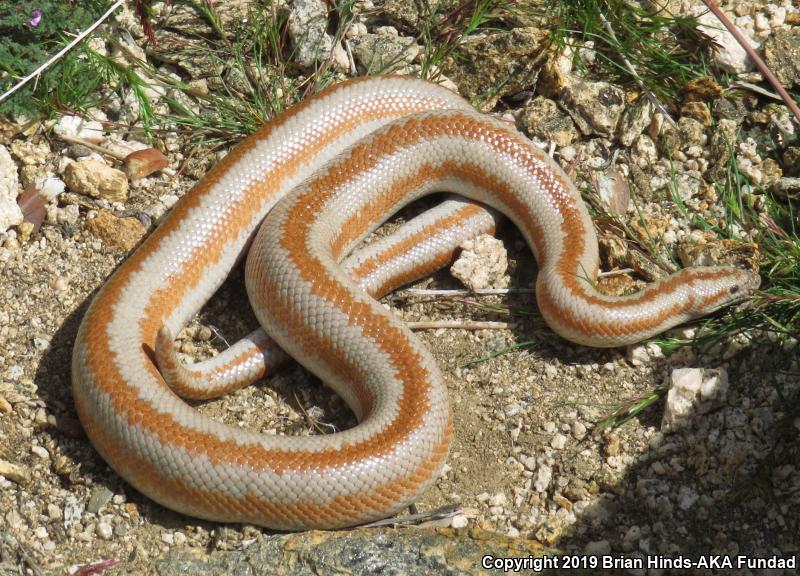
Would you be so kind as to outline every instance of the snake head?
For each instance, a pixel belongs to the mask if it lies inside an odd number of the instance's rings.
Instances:
[[[696,317],[705,315],[727,306],[749,299],[760,286],[761,279],[758,273],[752,271],[733,267],[721,266],[719,267],[702,267],[685,269],[691,276],[691,282],[694,298],[691,304],[692,315]]]

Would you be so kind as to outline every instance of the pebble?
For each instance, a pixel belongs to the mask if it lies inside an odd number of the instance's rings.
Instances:
[[[661,428],[662,432],[669,432],[689,426],[696,415],[706,413],[724,403],[727,395],[728,385],[728,375],[725,369],[682,368],[673,370],[670,376],[671,384],[667,397]]]
[[[554,435],[550,442],[550,446],[557,450],[562,450],[566,445],[567,439],[565,435],[559,433]]]
[[[462,250],[460,255],[450,268],[450,273],[467,287],[472,290],[491,288],[505,288],[509,285],[510,279],[507,274],[508,264],[507,253],[502,241],[488,234],[483,234],[473,239],[465,242],[460,246]]]
[[[580,440],[584,438],[587,432],[587,428],[583,423],[579,421],[574,421],[571,426],[571,433],[575,439]]]
[[[536,478],[534,482],[534,488],[539,492],[545,492],[548,488],[552,480],[552,475],[553,471],[551,467],[544,464],[542,464],[537,468]]]
[[[113,496],[113,492],[105,486],[97,486],[92,492],[89,498],[89,502],[86,506],[86,511],[92,513],[96,514],[110,501]]]
[[[611,554],[611,546],[608,540],[600,540],[587,543],[584,549],[584,553],[589,556],[603,556]]]
[[[31,451],[42,460],[49,460],[50,455],[47,449],[41,446],[35,445],[31,447]]]
[[[28,468],[17,464],[0,459],[0,476],[20,485],[24,485],[30,483],[31,477]]]
[[[23,215],[18,205],[16,200],[21,188],[18,177],[16,164],[14,163],[8,150],[5,146],[0,145],[0,233],[3,233],[11,227],[20,224],[23,220]]]
[[[57,122],[53,128],[54,132],[61,136],[66,136],[83,139],[96,144],[101,142],[104,137],[102,123],[96,120],[87,120],[77,115],[63,115]]]
[[[85,507],[84,503],[78,500],[74,494],[69,494],[66,498],[64,508],[64,527],[67,531],[74,526],[77,526],[82,520]]]
[[[96,532],[99,537],[104,540],[111,540],[113,536],[113,529],[111,525],[105,522],[99,522],[96,526]]]
[[[699,497],[697,493],[694,490],[687,486],[681,486],[679,490],[678,497],[678,505],[681,509],[685,511],[691,509],[697,501]]]
[[[68,165],[64,172],[64,180],[68,187],[74,192],[95,198],[103,198],[113,202],[124,202],[128,196],[128,181],[124,172],[113,168],[102,162],[91,159],[74,162]]]

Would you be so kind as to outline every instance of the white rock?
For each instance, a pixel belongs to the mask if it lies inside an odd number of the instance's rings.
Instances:
[[[489,502],[489,506],[504,506],[507,502],[507,498],[505,494],[501,492],[498,492],[490,497]]]
[[[451,527],[455,529],[465,528],[468,526],[469,520],[465,515],[457,514],[451,518]]]
[[[538,492],[542,492],[546,491],[550,484],[552,480],[552,468],[542,463],[537,470],[536,478],[534,482],[534,487]]]
[[[567,439],[565,435],[559,433],[553,436],[550,443],[551,447],[557,450],[562,450],[566,445],[566,441]]]
[[[43,178],[37,180],[36,184],[40,195],[47,199],[49,201],[54,199],[65,190],[66,185],[60,178],[48,172]]]
[[[711,60],[720,68],[731,73],[743,73],[752,70],[754,65],[744,49],[711,12],[707,11],[698,18],[699,24],[698,29],[712,38],[717,47],[711,54]],[[737,26],[753,48],[758,50],[760,43],[750,37],[740,24],[737,18]]]
[[[639,366],[644,365],[650,362],[651,358],[649,354],[648,345],[638,344],[627,348],[626,355],[629,362],[634,366]]]
[[[325,60],[333,53],[333,61],[340,68],[346,71],[349,67],[349,59],[346,52],[338,42],[335,46],[332,36],[327,33],[328,23],[327,13],[328,9],[326,3],[322,0],[295,0],[292,5],[292,10],[289,20],[289,35],[295,49],[296,61],[302,66],[307,68],[312,67],[317,63]]]
[[[507,254],[502,242],[490,235],[484,234],[461,244],[462,253],[450,269],[451,274],[472,290],[488,288],[506,288],[509,283],[509,278],[506,273],[508,267]]]
[[[99,522],[96,526],[96,532],[99,537],[104,540],[111,540],[113,535],[113,530],[111,525],[106,522]]]
[[[673,370],[671,374],[671,386],[667,396],[667,400],[661,427],[662,432],[668,432],[683,428],[690,424],[693,415],[705,413],[724,402],[728,388],[728,379],[727,372],[723,369],[682,368]]]
[[[64,527],[67,531],[74,526],[80,523],[84,514],[85,506],[84,502],[78,500],[74,494],[69,494],[66,498],[63,512],[64,522]]]
[[[60,136],[75,137],[95,143],[100,143],[103,139],[103,126],[98,120],[86,120],[77,116],[63,116],[58,121],[54,127],[54,132]]]
[[[23,215],[16,201],[20,188],[16,164],[14,163],[8,150],[5,146],[0,145],[0,233],[4,233],[9,228],[21,224],[23,220]]]
[[[46,448],[41,446],[35,445],[31,447],[31,452],[43,460],[48,460],[50,457],[50,455]]]

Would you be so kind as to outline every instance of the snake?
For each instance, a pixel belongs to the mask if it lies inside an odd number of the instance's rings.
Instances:
[[[758,273],[728,266],[686,268],[625,296],[606,296],[596,289],[599,261],[597,238],[589,212],[578,191],[559,165],[507,122],[477,112],[458,95],[436,84],[406,76],[355,78],[330,87],[286,110],[236,146],[178,201],[160,224],[104,283],[88,307],[75,338],[72,363],[72,389],[76,410],[87,436],[102,458],[137,491],[168,508],[199,519],[260,525],[275,530],[336,529],[392,516],[415,501],[441,476],[452,438],[452,420],[442,373],[429,351],[409,329],[372,297],[413,278],[439,261],[440,242],[424,256],[424,236],[463,228],[447,221],[465,207],[463,201],[431,220],[412,225],[409,233],[360,258],[354,251],[384,221],[415,200],[436,192],[451,192],[500,212],[518,228],[537,261],[535,301],[548,326],[566,340],[589,346],[613,347],[635,342],[749,297],[760,286]],[[171,353],[158,351],[192,319],[243,258],[247,292],[257,319],[274,344],[335,390],[359,420],[353,428],[330,434],[303,436],[267,434],[221,423],[197,411],[167,383],[158,365],[161,357],[169,373]],[[382,260],[393,261],[393,271],[368,288],[353,271],[365,262]],[[251,361],[260,336],[229,357]],[[264,368],[240,371],[247,380]],[[486,219],[477,229],[492,228]]]

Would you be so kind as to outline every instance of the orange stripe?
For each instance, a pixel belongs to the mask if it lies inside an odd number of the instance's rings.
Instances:
[[[195,192],[179,202],[170,216],[109,280],[91,306],[84,321],[87,358],[87,364],[96,376],[95,387],[109,395],[116,413],[125,415],[131,424],[137,424],[164,444],[173,444],[194,453],[203,453],[214,463],[242,463],[257,469],[267,463],[278,472],[288,468],[304,470],[321,466],[336,465],[367,458],[373,448],[360,444],[338,452],[330,451],[318,453],[319,459],[313,462],[298,457],[306,454],[287,451],[269,451],[257,446],[241,446],[234,441],[222,441],[212,434],[197,432],[187,435],[184,428],[170,415],[157,412],[146,402],[138,398],[138,392],[123,379],[113,360],[114,354],[108,346],[107,329],[113,315],[115,304],[130,281],[130,276],[141,268],[143,262],[169,234],[173,234],[191,209],[199,205],[201,198],[222,175],[262,138],[309,104],[305,101],[288,114],[256,133],[234,149],[198,186]],[[171,278],[166,288],[155,293],[139,325],[144,339],[141,362],[149,372],[154,384],[158,383],[167,389],[149,355],[156,334],[168,312],[174,309],[185,291],[198,284],[209,262],[217,262],[224,243],[213,236],[202,251],[203,259],[191,262]],[[226,237],[234,236],[250,220],[251,200],[232,207],[227,220]],[[248,198],[266,196],[275,192],[269,185],[282,179],[284,174],[296,169],[302,159],[296,156],[269,178],[268,186],[254,186],[244,195]],[[316,149],[304,149],[303,159],[338,136],[338,130],[351,130],[355,124],[385,116],[385,111],[374,109],[346,125],[337,127],[337,132],[328,134],[328,139],[321,139]],[[393,428],[384,437],[374,440],[384,444],[385,451],[398,440]],[[420,386],[413,391],[419,394],[426,390]],[[340,84],[330,90],[336,90],[348,84]],[[366,395],[362,395],[368,408],[369,402]]]

